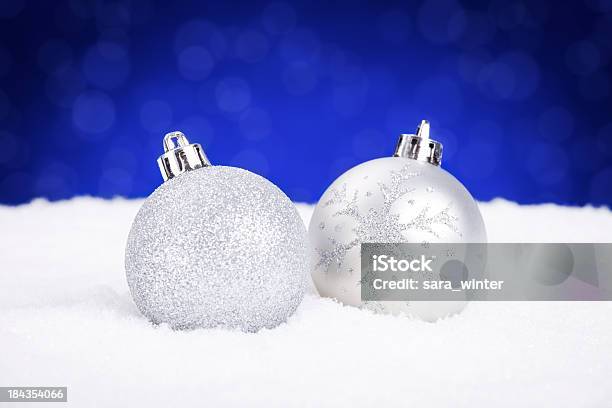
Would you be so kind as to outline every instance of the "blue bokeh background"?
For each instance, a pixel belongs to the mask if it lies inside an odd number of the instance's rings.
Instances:
[[[143,197],[162,182],[155,160],[161,152],[164,132],[182,129],[192,141],[201,143],[213,163],[240,166],[268,177],[296,201],[315,202],[330,183],[346,170],[366,160],[392,154],[399,133],[412,133],[422,117],[432,121],[432,137],[444,143],[444,167],[460,179],[480,201],[500,197],[524,203],[612,204],[612,105],[611,100],[612,2],[593,0],[572,2],[431,0],[396,3],[369,1],[321,2],[266,2],[68,1],[4,0],[0,4],[0,203],[17,204],[39,197],[55,200],[79,195]]]

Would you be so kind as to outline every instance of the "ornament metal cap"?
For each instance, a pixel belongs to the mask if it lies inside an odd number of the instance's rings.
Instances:
[[[416,134],[401,134],[395,150],[394,157],[399,157],[412,159],[427,162],[440,167],[442,156],[442,144],[429,138],[430,128],[430,123],[426,120],[422,120],[417,129]]]
[[[191,144],[183,133],[179,131],[175,131],[166,134],[164,138],[163,143],[165,153],[160,156],[157,160],[163,179],[167,181],[179,175],[188,171],[193,170],[211,165],[200,144]]]

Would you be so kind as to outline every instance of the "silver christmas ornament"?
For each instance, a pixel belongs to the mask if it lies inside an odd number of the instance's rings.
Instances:
[[[250,331],[274,327],[286,321],[302,300],[308,280],[309,262],[306,230],[294,205],[282,191],[269,181],[239,167],[211,166],[199,144],[190,144],[181,132],[172,132],[164,138],[165,153],[157,160],[165,182],[149,196],[135,218],[128,238],[125,261],[127,280],[133,298],[140,311],[154,323],[165,323],[176,329],[222,326]]]
[[[312,248],[313,264],[313,280],[321,296],[335,298],[345,304],[368,308],[378,312],[395,314],[406,313],[430,322],[461,311],[466,305],[465,301],[362,302],[360,284],[361,274],[360,243],[425,243],[482,243],[486,242],[485,226],[477,205],[472,196],[458,180],[441,168],[442,146],[439,142],[429,139],[429,123],[423,120],[415,135],[401,134],[394,157],[375,159],[354,167],[336,179],[323,195],[315,208],[309,227],[309,235]]]

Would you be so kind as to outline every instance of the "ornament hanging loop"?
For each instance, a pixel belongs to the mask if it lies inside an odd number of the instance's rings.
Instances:
[[[427,162],[436,166],[440,166],[442,157],[442,144],[429,138],[430,126],[428,121],[422,120],[415,134],[401,134],[397,144],[394,156]]]
[[[183,147],[189,145],[189,142],[186,137],[185,134],[179,131],[175,131],[166,134],[164,138],[163,143],[164,151],[167,152],[174,149],[178,147]]]
[[[183,173],[200,168],[210,166],[210,162],[199,144],[191,144],[183,133],[179,131],[176,131],[165,134],[163,142],[164,152],[157,160],[163,179],[167,181]]]

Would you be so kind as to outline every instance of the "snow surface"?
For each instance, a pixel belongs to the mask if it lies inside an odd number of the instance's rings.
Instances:
[[[552,406],[556,407],[611,406],[612,397],[612,302],[506,302],[471,303],[462,314],[429,324],[404,317],[383,316],[345,306],[310,293],[286,325],[252,334],[218,329],[175,332],[164,326],[154,327],[139,314],[129,295],[123,268],[124,245],[132,220],[141,204],[141,200],[78,198],[53,204],[40,200],[20,207],[0,207],[0,386],[68,386],[68,405],[78,407],[101,406],[347,406],[379,405],[425,407]],[[612,212],[604,208],[573,208],[550,205],[524,206],[499,200],[480,204],[491,242],[612,242]],[[305,222],[310,218],[312,206],[298,205]]]

